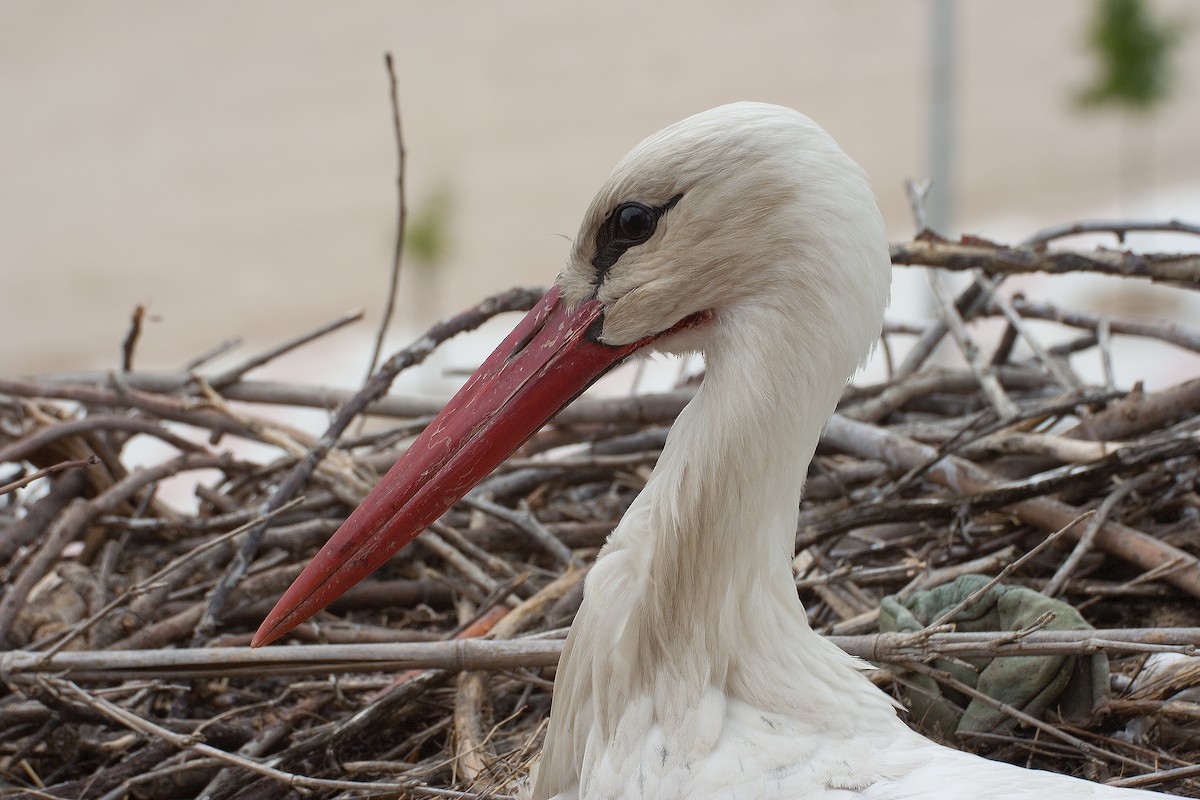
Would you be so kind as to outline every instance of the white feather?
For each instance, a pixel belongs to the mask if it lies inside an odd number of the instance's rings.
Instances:
[[[714,310],[712,322],[662,343],[664,348],[701,350],[708,366],[704,383],[676,423],[652,477],[607,543],[587,580],[585,596],[561,658],[544,754],[532,788],[535,800],[550,798],[778,798],[1084,798],[1154,796],[992,762],[943,747],[915,734],[898,718],[892,701],[863,677],[859,663],[811,631],[796,593],[790,567],[803,480],[822,428],[848,380],[878,338],[889,286],[890,264],[884,225],[862,172],[817,125],[795,111],[771,105],[742,103],[699,114],[646,139],[621,162],[591,205],[559,281],[569,302],[595,295],[607,305],[602,340],[618,345],[663,331],[692,312]],[[682,194],[648,241],[625,252],[601,282],[591,264],[597,228],[617,204],[632,200],[655,206]]]

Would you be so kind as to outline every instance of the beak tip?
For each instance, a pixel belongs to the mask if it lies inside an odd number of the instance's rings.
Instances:
[[[281,620],[277,618],[275,614],[271,614],[260,626],[253,636],[250,643],[250,648],[258,648],[272,643],[283,636],[292,626],[283,625]]]

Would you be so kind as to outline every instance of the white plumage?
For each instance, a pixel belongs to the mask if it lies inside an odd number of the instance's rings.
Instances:
[[[705,381],[675,423],[653,475],[599,555],[559,666],[544,753],[530,787],[535,800],[834,800],[1162,797],[988,761],[935,744],[907,728],[890,699],[864,677],[860,663],[811,631],[794,587],[791,564],[802,484],[821,431],[849,378],[879,336],[891,278],[884,223],[861,170],[810,119],[779,106],[741,103],[698,114],[648,138],[623,159],[590,206],[558,282],[474,375],[297,579],[255,635],[255,645],[270,642],[329,602],[414,537],[602,370],[640,347],[704,352]]]
[[[675,424],[652,477],[606,545],[592,571],[556,677],[553,711],[533,798],[830,798],[1045,798],[1162,797],[993,762],[941,746],[909,730],[889,699],[862,675],[862,665],[811,631],[797,596],[790,567],[803,480],[820,433],[847,381],[879,335],[891,274],[884,225],[862,172],[820,127],[798,113],[778,106],[741,103],[698,114],[648,138],[622,161],[592,204],[559,281],[568,302],[580,302],[597,290],[592,260],[597,227],[616,204],[632,198],[652,205],[683,194],[649,241],[622,254],[597,292],[606,307],[602,341],[620,345],[663,330],[692,312],[715,309],[712,322],[658,343],[662,349],[703,351],[707,369],[702,387]]]

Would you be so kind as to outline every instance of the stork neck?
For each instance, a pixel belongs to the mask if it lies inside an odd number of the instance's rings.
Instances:
[[[854,660],[811,630],[798,598],[790,566],[803,479],[823,426],[865,345],[829,319],[809,321],[810,329],[795,325],[795,314],[761,309],[743,319],[721,318],[706,345],[707,371],[703,385],[678,418],[649,483],[626,514],[587,579],[586,597],[571,631],[556,680],[555,700],[537,797],[550,796],[595,771],[599,763],[637,765],[649,758],[666,766],[666,753],[684,765],[705,757],[715,749],[736,705],[783,737],[851,737],[868,727],[878,732],[900,725],[888,698],[859,674]]]
[[[794,714],[824,702],[806,679],[797,683],[796,674],[810,675],[820,685],[846,669],[848,659],[811,632],[797,595],[790,566],[803,478],[821,432],[854,363],[816,350],[821,343],[787,327],[786,318],[767,309],[745,319],[725,320],[706,349],[707,372],[702,386],[677,421],[650,482],[628,514],[611,545],[637,564],[639,596],[626,623],[622,648],[635,647],[641,682],[661,699],[660,707],[684,708],[711,686],[765,710]]]
[[[827,375],[805,350],[806,341],[769,314],[723,326],[724,330],[706,350],[707,370],[703,385],[678,420],[668,440],[649,492],[651,537],[654,543],[651,585],[671,587],[667,605],[694,616],[707,603],[717,615],[730,597],[745,597],[744,591],[771,592],[777,601],[799,609],[790,564],[794,549],[796,522],[806,471],[824,425],[845,383],[846,375]]]

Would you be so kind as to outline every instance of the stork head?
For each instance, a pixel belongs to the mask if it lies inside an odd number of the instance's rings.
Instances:
[[[570,307],[596,300],[604,308],[598,342],[619,346],[659,335],[690,315],[710,311],[717,326],[744,311],[776,306],[799,324],[809,324],[817,341],[835,329],[858,360],[877,334],[891,279],[885,228],[864,174],[823,129],[795,110],[762,103],[733,103],[690,117],[645,139],[618,164],[589,207],[557,283]],[[653,342],[658,349],[703,349],[712,325]]]
[[[334,599],[414,538],[569,401],[611,367],[641,347],[705,350],[712,338],[766,312],[772,323],[800,326],[814,353],[833,358],[844,377],[877,336],[887,293],[890,265],[882,220],[863,174],[823,130],[798,112],[767,104],[737,103],[692,116],[647,138],[621,161],[589,207],[557,283],[479,369],[329,541],[275,607],[254,638],[255,646],[272,641]]]

